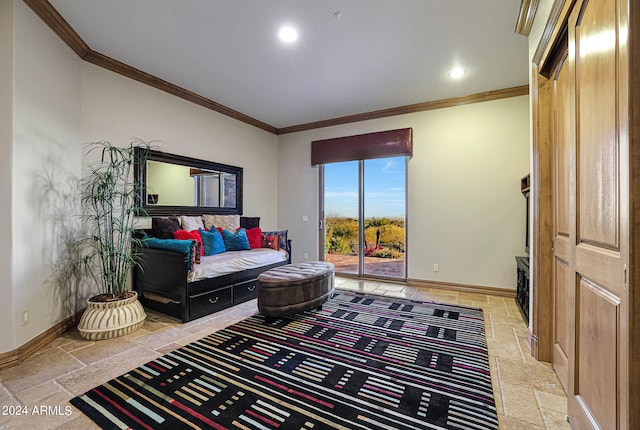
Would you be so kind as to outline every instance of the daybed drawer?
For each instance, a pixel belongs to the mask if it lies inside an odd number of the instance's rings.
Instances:
[[[257,278],[251,280],[240,283],[233,286],[234,301],[245,301],[257,297]]]
[[[232,286],[221,288],[221,289],[192,296],[189,299],[190,313],[193,318],[201,315],[205,315],[228,306],[233,302],[232,293]]]

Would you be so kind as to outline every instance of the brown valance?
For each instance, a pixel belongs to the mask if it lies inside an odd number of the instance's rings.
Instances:
[[[311,149],[311,164],[315,165],[336,162],[400,156],[412,156],[412,128],[399,129],[344,137],[313,141]]]

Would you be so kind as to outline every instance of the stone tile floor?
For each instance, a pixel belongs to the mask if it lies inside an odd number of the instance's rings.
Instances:
[[[363,272],[365,276],[404,279],[405,265],[404,259],[396,259],[373,257],[364,257],[364,267]],[[349,256],[337,254],[325,254],[325,261],[330,262],[334,264],[336,273],[340,272],[346,274],[358,274],[358,256]]]
[[[164,315],[150,311],[144,326],[136,332],[121,338],[95,342],[83,340],[75,329],[67,332],[21,365],[0,371],[0,429],[86,429],[97,428],[89,419],[68,403],[69,399],[113,378],[152,359],[252,315],[257,311],[256,300],[251,301],[185,324]],[[340,288],[393,296],[460,304],[483,308],[494,392],[501,429],[508,430],[533,429],[571,429],[566,422],[566,398],[557,377],[549,364],[538,362],[531,358],[526,339],[527,329],[513,299],[439,289],[415,288],[400,284],[342,278],[336,278],[336,286]],[[27,415],[17,415],[25,410]]]

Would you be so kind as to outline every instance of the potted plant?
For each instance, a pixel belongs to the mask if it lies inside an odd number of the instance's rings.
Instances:
[[[88,154],[98,155],[97,160],[89,164],[87,174],[83,179],[81,200],[83,211],[83,219],[87,224],[87,230],[90,236],[83,241],[86,246],[83,259],[87,271],[97,287],[98,294],[88,299],[87,307],[78,325],[81,336],[91,340],[107,339],[128,334],[143,326],[146,315],[140,303],[136,292],[128,290],[128,282],[132,267],[140,264],[140,256],[137,251],[141,241],[133,236],[139,196],[133,173],[136,155],[135,146],[149,147],[146,142],[135,140],[127,147],[117,147],[108,142],[102,141],[89,144]]]

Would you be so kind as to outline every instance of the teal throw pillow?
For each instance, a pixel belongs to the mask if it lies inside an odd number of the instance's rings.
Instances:
[[[200,232],[204,246],[204,255],[209,256],[218,254],[226,252],[225,244],[221,234],[214,228],[212,228],[208,231],[200,228]]]
[[[224,244],[227,251],[238,250],[251,250],[245,228],[240,228],[234,233],[227,230],[222,230],[222,236],[224,240]]]
[[[143,247],[171,250],[183,253],[187,256],[188,270],[190,270],[194,263],[193,259],[195,256],[193,252],[194,246],[193,247],[195,241],[191,240],[165,239],[161,239],[152,237],[147,237],[142,240]]]

